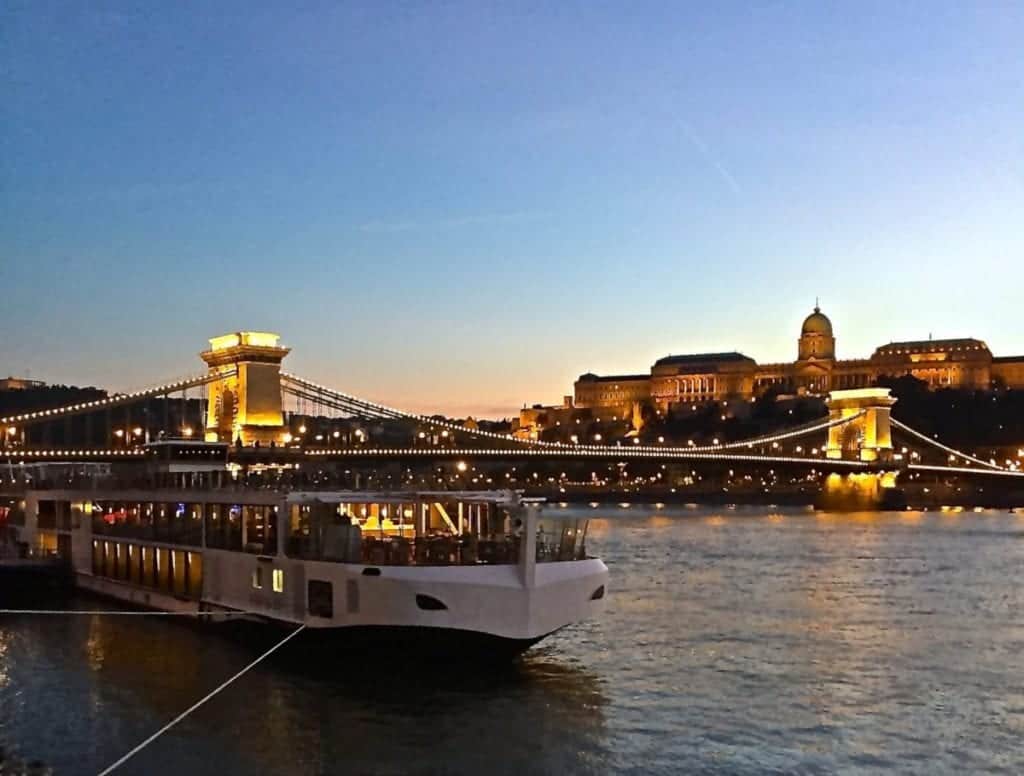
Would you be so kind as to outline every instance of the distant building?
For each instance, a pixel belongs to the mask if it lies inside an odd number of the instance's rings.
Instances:
[[[984,341],[973,338],[895,342],[877,348],[868,359],[836,360],[836,340],[830,319],[817,306],[802,324],[795,362],[761,364],[739,352],[670,355],[656,361],[648,374],[600,376],[593,373],[582,374],[575,383],[572,402],[564,402],[563,408],[609,411],[618,417],[631,416],[637,406],[650,406],[662,412],[676,405],[753,398],[773,389],[786,394],[823,395],[832,390],[869,387],[882,377],[914,376],[934,388],[962,388],[983,390],[998,386],[1024,390],[1024,356],[995,358]],[[523,417],[520,428],[535,426],[533,417]],[[552,408],[535,408],[524,412],[531,416]]]
[[[0,391],[4,391],[25,390],[35,388],[46,387],[45,381],[34,380],[10,376],[6,378],[0,378]]]

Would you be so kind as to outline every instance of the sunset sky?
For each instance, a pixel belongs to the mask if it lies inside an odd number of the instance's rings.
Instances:
[[[0,373],[122,390],[201,370],[197,353],[211,336],[239,329],[276,330],[293,349],[286,366],[321,382],[409,409],[506,416],[524,403],[558,401],[581,372],[643,372],[665,354],[737,349],[761,361],[794,360],[799,326],[817,297],[835,325],[838,357],[864,357],[889,340],[961,336],[982,337],[997,355],[1024,354],[1024,3],[787,3],[64,3],[12,0],[0,10]]]

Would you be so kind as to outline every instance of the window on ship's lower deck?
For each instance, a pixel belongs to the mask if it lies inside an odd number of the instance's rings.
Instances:
[[[333,586],[331,582],[319,580],[309,580],[307,587],[307,605],[309,614],[318,617],[333,618]]]

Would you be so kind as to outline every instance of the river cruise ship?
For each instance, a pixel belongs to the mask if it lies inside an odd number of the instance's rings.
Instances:
[[[34,554],[54,554],[69,562],[77,587],[132,605],[173,612],[217,612],[210,620],[245,618],[291,626],[306,625],[313,638],[358,648],[424,646],[490,655],[516,654],[564,626],[595,616],[603,606],[608,580],[606,564],[586,552],[587,520],[544,517],[540,505],[509,491],[379,492],[184,486],[176,487],[125,488],[94,485],[80,489],[36,489],[24,491],[18,530],[20,543]]]

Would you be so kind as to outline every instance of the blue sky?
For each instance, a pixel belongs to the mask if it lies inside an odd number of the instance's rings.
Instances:
[[[240,328],[278,330],[292,349],[290,368],[314,379],[414,409],[506,415],[525,402],[558,400],[581,372],[641,372],[666,353],[738,349],[762,361],[794,359],[799,325],[818,295],[836,327],[839,357],[861,357],[892,339],[977,335],[999,354],[1024,353],[1024,56],[1024,4],[950,3],[349,3],[55,3],[11,0],[0,11],[0,372],[123,389],[198,370],[206,337]]]

